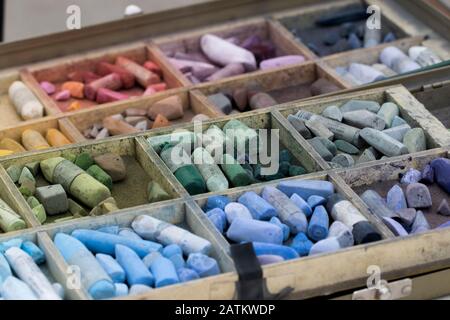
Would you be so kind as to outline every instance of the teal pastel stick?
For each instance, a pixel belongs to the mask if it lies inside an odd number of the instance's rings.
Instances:
[[[114,283],[121,283],[125,282],[126,275],[124,270],[120,265],[112,256],[98,253],[97,255],[96,253],[96,258],[99,263],[109,276],[110,276]]]
[[[22,243],[21,249],[25,252],[32,257],[33,261],[38,265],[39,265],[45,262],[45,255],[43,251],[34,243],[30,241],[26,241]]]
[[[94,253],[102,253],[114,256],[116,245],[122,245],[128,247],[133,250],[142,258],[151,252],[162,250],[162,245],[158,243],[146,240],[138,240],[120,236],[118,235],[101,232],[93,230],[79,229],[72,232],[72,236],[76,238],[84,244],[88,249]]]
[[[317,242],[324,239],[328,236],[329,224],[329,217],[327,212],[325,208],[321,205],[315,208],[308,227],[308,234],[309,238]]]
[[[53,242],[64,258],[68,265],[74,265],[80,268],[82,284],[88,291],[91,296],[95,299],[104,299],[113,297],[115,294],[115,287],[113,281],[103,269],[94,256],[78,239],[63,233],[57,233]]]
[[[179,283],[179,279],[174,264],[168,259],[162,256],[160,256],[153,261],[150,266],[150,269],[155,278],[155,287],[158,288],[174,284]]]
[[[140,284],[150,286],[154,285],[154,278],[153,276],[140,258],[132,249],[123,245],[117,244],[115,250],[116,259],[119,264],[124,270],[126,275],[126,280],[128,285],[132,286],[136,284]]]

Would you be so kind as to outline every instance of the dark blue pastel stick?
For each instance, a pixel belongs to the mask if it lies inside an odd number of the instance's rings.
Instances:
[[[231,202],[231,201],[228,197],[219,195],[217,195],[208,198],[205,206],[204,209],[205,212],[211,210],[215,208],[219,208],[223,210],[227,204]]]
[[[319,206],[315,208],[308,227],[308,234],[309,238],[315,241],[319,241],[326,238],[328,236],[329,224],[329,217],[325,207]]]

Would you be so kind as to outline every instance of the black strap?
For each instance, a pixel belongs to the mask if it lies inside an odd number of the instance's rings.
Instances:
[[[237,299],[242,300],[254,300],[277,299],[281,299],[293,291],[290,287],[282,289],[280,293],[274,295],[268,291],[265,278],[263,276],[263,271],[255,253],[252,243],[245,243],[241,244],[230,245],[230,253],[235,265],[235,267],[239,277],[239,281],[236,283]]]

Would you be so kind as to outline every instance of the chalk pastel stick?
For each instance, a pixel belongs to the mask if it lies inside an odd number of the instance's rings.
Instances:
[[[172,261],[162,256],[160,256],[151,263],[150,269],[155,278],[155,287],[157,288],[162,287],[173,284],[179,283],[179,279],[174,265]]]
[[[102,254],[98,253],[100,254],[96,254],[96,258],[99,263],[109,276],[110,276],[114,283],[122,283],[124,282],[126,277],[125,272],[118,262],[111,256],[110,255]]]
[[[282,245],[284,239],[282,228],[272,223],[251,219],[235,218],[231,224],[226,234],[229,239],[235,242],[254,242],[252,241],[260,242],[278,244]]]
[[[161,251],[163,246],[155,242],[144,240],[137,240],[124,237],[117,235],[92,230],[82,229],[77,229],[72,232],[72,236],[82,242],[88,249],[94,253],[100,253],[114,255],[115,253],[115,246],[119,244],[126,246],[135,251],[141,258],[153,251]]]
[[[38,300],[38,297],[36,295],[26,283],[19,279],[10,275],[9,277],[5,279],[0,287],[0,291],[1,297],[5,300]]]
[[[86,287],[90,295],[95,299],[104,299],[113,297],[115,294],[115,287],[112,280],[97,261],[92,253],[77,239],[66,234],[59,233],[55,236],[54,241],[55,245],[61,253],[64,258],[69,265],[74,265],[80,268],[81,281],[84,287]]]
[[[276,209],[265,200],[253,191],[250,191],[245,193],[239,197],[238,202],[242,204],[248,208],[254,219],[261,220],[267,220],[277,215]]]
[[[22,243],[21,249],[25,252],[30,256],[31,256],[34,262],[39,265],[45,262],[45,255],[43,251],[34,243],[30,241],[26,241]]]
[[[201,253],[193,253],[188,256],[187,262],[187,266],[197,272],[201,278],[216,275],[220,273],[220,269],[218,265],[216,260],[205,255]]]
[[[200,277],[197,272],[191,269],[187,268],[181,268],[177,270],[177,272],[180,282],[182,283],[193,280],[199,279]]]
[[[286,260],[295,259],[299,257],[298,253],[293,249],[289,247],[282,245],[278,245],[266,243],[256,242],[252,242],[255,253],[257,256],[264,255],[275,255],[283,257]]]
[[[128,247],[118,244],[115,248],[115,253],[117,261],[124,270],[126,274],[126,280],[129,285],[141,284],[151,286],[153,285],[155,280],[153,276],[138,255],[133,250]]]

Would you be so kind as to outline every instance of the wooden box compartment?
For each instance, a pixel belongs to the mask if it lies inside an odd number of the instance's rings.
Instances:
[[[78,55],[41,64],[37,64],[21,71],[21,76],[27,79],[34,87],[35,93],[56,113],[67,112],[70,105],[74,102],[79,102],[81,110],[99,105],[96,101],[91,101],[86,98],[80,99],[76,99],[72,97],[66,101],[56,101],[54,98],[55,94],[49,96],[40,88],[39,83],[43,81],[47,81],[53,83],[56,87],[58,92],[63,83],[69,80],[68,75],[73,72],[80,71],[89,71],[95,73],[98,62],[106,62],[114,64],[117,57],[122,56],[134,61],[141,65],[150,60],[157,64],[161,69],[163,75],[162,79],[167,85],[168,89],[178,88],[183,86],[179,79],[163,64],[155,53],[144,43],[140,43],[112,49],[107,49],[92,52],[86,55]],[[130,89],[124,89],[117,91],[129,95],[130,99],[121,101],[121,102],[128,101],[141,97],[145,90],[137,82],[134,87]],[[102,106],[110,105],[112,103],[104,103]]]
[[[215,109],[207,105],[195,97],[194,97],[187,90],[181,89],[176,92],[173,91],[159,94],[152,97],[143,98],[138,100],[134,100],[127,102],[119,102],[111,104],[107,106],[99,106],[94,109],[88,109],[67,115],[67,119],[79,130],[80,134],[86,136],[86,132],[90,131],[94,124],[101,124],[103,119],[109,116],[124,113],[128,108],[148,109],[153,103],[174,96],[178,96],[182,102],[184,110],[184,114],[182,118],[170,122],[175,125],[182,123],[190,122],[193,117],[197,114],[204,114],[212,118],[216,117],[218,114]]]
[[[256,130],[265,130],[259,133],[262,134],[267,133],[267,142],[270,145],[271,141],[278,141],[278,145],[269,146],[265,155],[258,153],[258,160],[261,160],[261,156],[267,156],[267,162],[265,166],[273,165],[279,169],[279,156],[275,155],[273,147],[278,147],[278,153],[284,149],[288,150],[292,158],[291,165],[295,165],[303,167],[307,173],[321,171],[326,166],[321,159],[314,159],[309,150],[311,147],[307,143],[299,141],[286,127],[286,120],[279,115],[275,115],[268,111],[254,111],[243,115],[237,115],[232,118],[213,121],[211,120],[197,124],[178,126],[174,132],[181,130],[185,130],[193,132],[197,134],[205,132],[210,126],[214,125],[222,129],[226,123],[232,120],[238,120],[250,128]],[[184,188],[158,154],[159,151],[154,149],[148,142],[156,138],[162,134],[169,134],[172,132],[164,131],[162,132],[147,133],[138,138],[141,143],[147,145],[147,151],[155,160],[158,166],[161,170],[164,176],[168,177],[178,186],[178,190],[188,196],[188,191]],[[229,191],[233,188],[230,181]],[[248,146],[245,151],[248,155]],[[243,160],[239,160],[241,165]],[[212,194],[210,192],[205,194]]]
[[[31,122],[36,120],[24,120],[16,110],[16,109],[9,97],[8,91],[11,84],[15,81],[22,81],[29,89],[33,91],[33,88],[27,80],[27,79],[22,77],[18,72],[2,72],[0,75],[0,99],[1,111],[0,126],[0,130],[4,128],[20,125]],[[44,117],[47,115],[52,114],[50,109],[46,105],[40,97],[36,95],[37,99],[41,102],[44,107]],[[37,120],[43,120],[42,118]]]
[[[368,90],[360,92],[344,94],[332,97],[298,103],[295,107],[284,107],[277,110],[285,117],[289,115],[294,115],[301,110],[308,111],[320,115],[325,108],[332,105],[340,106],[351,99],[375,101],[381,104],[387,102],[393,102],[399,107],[400,115],[412,128],[422,128],[425,132],[427,147],[428,149],[444,147],[450,144],[450,132],[432,115],[428,111],[422,104],[417,101],[407,89],[401,86],[386,87]],[[288,123],[292,130],[299,140],[306,141],[300,134],[296,135],[296,130]],[[321,158],[314,149],[312,152],[316,157]],[[355,161],[358,159],[359,155],[355,157]]]
[[[49,129],[56,129],[60,131],[71,143],[79,142],[84,140],[83,136],[79,132],[67,119],[63,118],[58,118],[53,116],[40,120],[36,120],[13,127],[12,126],[4,129],[0,129],[0,146],[2,139],[7,138],[11,139],[17,142],[22,145],[22,133],[26,130],[33,130],[39,132],[46,140],[46,134]],[[18,153],[15,153],[11,156],[14,156]],[[26,150],[29,152],[34,150]],[[4,149],[1,146],[0,149]]]
[[[408,50],[413,46],[427,46],[427,41],[424,41],[424,38],[420,36],[416,36],[395,41],[388,43],[382,44],[376,47],[335,54],[322,59],[321,61],[324,65],[324,68],[331,73],[336,76],[344,82],[347,88],[358,86],[358,84],[348,80],[336,71],[337,68],[347,68],[352,63],[359,63],[367,65],[372,65],[377,63],[381,63],[379,58],[382,51],[387,47],[392,46],[396,47],[408,55]],[[441,59],[444,59],[444,52],[438,51],[434,48],[430,48],[439,56],[442,55]],[[392,69],[393,76],[397,75]],[[387,75],[387,79],[391,76]]]
[[[7,158],[0,164],[6,169],[11,165],[17,165],[21,167],[28,163],[39,161],[55,157],[68,157],[82,153],[88,153],[93,157],[107,153],[111,153],[122,156],[126,169],[126,179],[114,183],[110,194],[114,198],[119,209],[128,208],[148,204],[147,186],[150,181],[156,181],[169,195],[172,199],[180,197],[171,184],[160,172],[153,160],[151,159],[142,145],[132,137],[124,138],[114,138],[100,142],[90,144],[86,143],[59,148],[52,151],[34,152],[22,157],[11,158]],[[34,216],[25,199],[11,179],[6,175],[5,179],[5,184],[15,200],[21,207],[28,211],[28,216]],[[45,224],[77,218],[69,212],[65,213],[56,215],[48,215]],[[36,178],[36,183],[37,187],[51,185],[40,172]],[[69,194],[68,198],[74,200],[84,208],[89,213],[92,208],[86,206]]]
[[[313,57],[310,51],[302,46],[297,44],[288,33],[272,21],[261,18],[256,18],[241,21],[230,24],[230,23],[200,29],[192,31],[175,34],[154,39],[155,44],[167,58],[172,57],[176,52],[189,53],[201,53],[200,40],[203,35],[208,34],[212,34],[225,39],[230,38],[236,39],[241,43],[250,36],[258,36],[263,40],[270,40],[276,48],[276,56],[291,55],[303,55],[307,61]],[[179,71],[177,70],[179,78],[183,77],[186,84],[192,84],[190,80]]]
[[[440,158],[448,158],[448,152],[444,149],[438,149],[421,152],[412,157],[407,155],[399,158],[378,162],[380,163],[364,166],[349,170],[341,170],[337,172],[355,192],[359,196],[368,190],[375,190],[381,197],[386,198],[387,192],[395,185],[399,185],[405,193],[406,186],[400,183],[401,178],[409,169],[415,169],[422,172],[425,166],[435,159]],[[423,212],[432,230],[445,223],[450,221],[450,217],[438,214],[437,210],[443,198],[450,202],[450,195],[437,185],[437,182],[427,186],[430,191],[433,204],[431,208],[417,209]],[[371,212],[376,219],[383,221],[375,213],[371,211],[370,207],[366,205],[369,212]]]
[[[283,13],[274,14],[274,18],[278,20],[282,25],[292,33],[297,40],[305,45],[316,54],[321,57],[336,53],[331,46],[324,45],[324,40],[332,34],[339,34],[342,25],[321,27],[316,26],[316,21],[334,14],[341,13],[347,13],[360,8],[365,8],[369,5],[367,1],[346,0],[337,2],[314,5],[296,10],[290,10]],[[381,23],[382,33],[382,41],[388,33],[393,32],[397,39],[403,38],[409,35],[398,24],[381,13],[382,17]],[[365,18],[353,23],[359,27],[364,27],[366,22]]]
[[[229,276],[230,272],[234,271],[234,266],[229,256],[227,255],[225,245],[222,239],[218,238],[215,233],[210,230],[209,226],[190,204],[178,200],[168,204],[158,204],[143,206],[133,209],[122,210],[108,215],[92,218],[87,217],[74,221],[68,221],[58,225],[49,226],[44,229],[46,236],[53,240],[57,233],[64,233],[68,234],[77,229],[96,229],[107,226],[131,227],[131,224],[135,218],[142,215],[146,215],[176,225],[193,233],[209,241],[212,246],[210,256],[218,262],[222,274],[215,276],[207,277],[183,283],[155,289],[148,293],[137,296],[129,296],[119,298],[136,299],[187,299],[185,298],[195,299],[206,298],[206,292],[193,292],[187,293],[184,289],[186,283],[202,284],[203,283],[216,282],[225,275]],[[64,259],[57,248],[51,243],[52,256],[58,259]],[[93,299],[87,292],[87,288],[82,288],[82,291],[86,293],[85,299]]]
[[[304,64],[296,66],[285,67],[278,70],[270,70],[248,75],[239,76],[232,79],[225,80],[215,84],[207,84],[196,86],[192,92],[199,92],[206,96],[221,92],[226,93],[233,92],[234,89],[243,88],[260,90],[271,95],[278,104],[286,103],[308,98],[314,95],[311,91],[311,84],[320,79],[324,79],[335,85],[339,89],[345,88],[342,82],[322,68],[321,66],[313,62],[307,62]],[[206,97],[202,97],[204,103],[213,106],[215,105]],[[224,115],[218,108],[214,107],[219,112]],[[233,110],[238,111],[235,106]]]
[[[446,128],[450,129],[450,88],[450,82],[447,82],[441,83],[437,83],[430,87],[422,88],[418,90],[413,92],[413,94],[417,100],[424,104],[431,113],[443,123]]]
[[[64,289],[64,299],[69,300],[75,300],[86,299],[87,293],[81,288],[77,288],[73,286],[69,289],[68,287],[73,283],[69,278],[73,273],[68,265],[55,249],[51,239],[47,233],[35,230],[31,230],[20,233],[22,234],[16,234],[0,235],[0,244],[7,241],[15,239],[19,239],[23,241],[30,241],[37,245],[44,253],[45,257],[45,262],[38,265],[42,272],[52,284],[56,282],[60,284]],[[17,276],[13,270],[13,274],[16,278]]]

